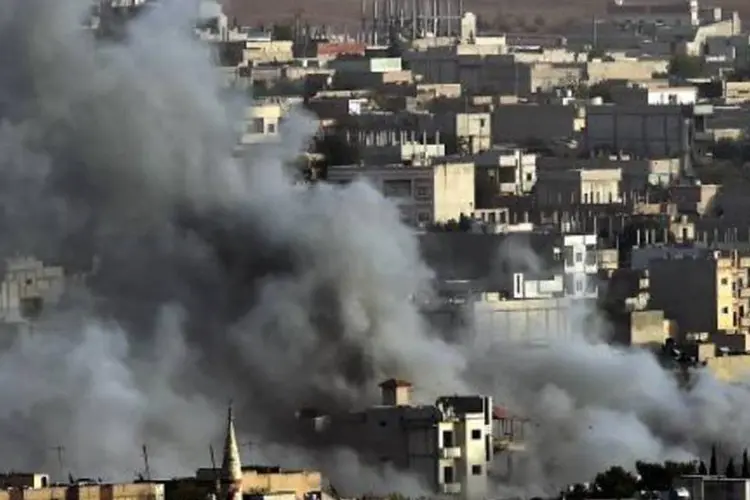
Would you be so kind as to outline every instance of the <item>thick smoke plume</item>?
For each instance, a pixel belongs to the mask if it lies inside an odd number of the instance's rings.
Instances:
[[[133,23],[125,43],[97,43],[80,25],[90,4],[87,0],[6,0],[0,8],[0,190],[0,251],[31,254],[75,272],[96,270],[83,288],[70,296],[60,311],[46,310],[30,331],[13,337],[0,357],[2,468],[57,470],[54,446],[65,446],[63,473],[126,479],[139,467],[141,443],[148,444],[155,475],[179,474],[207,464],[209,442],[217,443],[226,402],[234,398],[243,440],[255,443],[246,453],[251,460],[316,461],[366,491],[386,482],[414,492],[415,482],[386,472],[385,479],[342,451],[322,456],[301,447],[294,434],[293,412],[304,405],[343,410],[374,402],[376,383],[391,375],[413,379],[423,402],[441,394],[482,391],[533,419],[530,461],[540,474],[521,481],[523,487],[552,488],[568,481],[585,480],[608,464],[693,455],[713,441],[742,444],[747,432],[747,391],[703,377],[686,393],[644,352],[614,349],[583,335],[590,326],[580,321],[581,337],[533,349],[517,345],[493,330],[473,331],[448,344],[430,332],[411,298],[425,293],[432,273],[420,259],[417,240],[399,221],[398,210],[367,185],[302,187],[295,185],[284,164],[307,140],[314,127],[303,115],[293,115],[284,127],[284,148],[267,148],[237,160],[231,156],[245,104],[222,93],[210,50],[189,36],[191,3],[169,1]]]
[[[191,2],[165,2],[132,24],[127,42],[98,44],[80,25],[90,1],[12,0],[4,4],[1,30],[4,73],[0,78],[2,209],[3,251],[29,253],[72,270],[96,268],[84,292],[60,312],[47,311],[31,332],[17,336],[1,359],[4,402],[0,435],[13,446],[0,456],[6,468],[58,468],[51,446],[65,445],[65,468],[82,475],[126,478],[138,467],[140,443],[148,444],[155,473],[185,473],[208,462],[208,445],[216,440],[227,400],[234,398],[242,432],[258,444],[294,445],[294,411],[306,404],[341,410],[370,403],[378,382],[391,375],[432,381],[421,385],[424,398],[465,389],[456,373],[462,369],[463,357],[429,335],[409,298],[420,293],[430,277],[409,230],[400,224],[397,209],[364,183],[344,189],[298,187],[286,170],[285,161],[304,146],[313,128],[305,116],[292,116],[284,132],[284,151],[270,147],[238,160],[232,156],[245,103],[223,97],[210,50],[190,36]],[[358,480],[365,471],[352,460],[327,457],[324,462]]]

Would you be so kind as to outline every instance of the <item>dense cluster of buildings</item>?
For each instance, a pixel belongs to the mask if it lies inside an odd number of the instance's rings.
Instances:
[[[701,5],[695,0],[614,1],[607,7],[606,15],[559,37],[481,32],[477,18],[459,2],[369,2],[361,33],[355,36],[309,36],[309,31],[293,29],[285,40],[269,32],[233,27],[218,9],[197,33],[229,56],[220,69],[230,87],[249,89],[254,98],[240,142],[246,145],[277,141],[286,109],[302,104],[320,120],[319,147],[306,158],[313,179],[340,185],[364,178],[399,206],[403,222],[418,232],[425,260],[436,270],[440,300],[424,304],[425,312],[437,324],[489,328],[520,341],[539,342],[580,333],[581,316],[570,311],[605,310],[615,341],[656,348],[681,367],[704,365],[725,380],[737,379],[750,369],[747,341],[750,330],[750,228],[748,191],[750,94],[750,38],[736,13]]]

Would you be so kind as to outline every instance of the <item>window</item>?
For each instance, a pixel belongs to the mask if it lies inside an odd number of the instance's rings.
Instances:
[[[453,441],[453,432],[451,431],[443,431],[442,435],[443,443],[443,447],[446,448],[450,448],[454,446]]]
[[[527,173],[525,177],[526,179],[526,181],[530,182],[532,181],[533,177],[531,173]]]
[[[496,223],[496,216],[495,212],[490,212],[488,215],[488,219],[489,223],[493,224]]]
[[[728,314],[729,310],[729,308],[728,307],[724,307],[721,309],[721,313],[724,314]]]
[[[471,470],[472,475],[477,476],[481,475],[482,473],[482,466],[480,465],[472,465]]]
[[[575,255],[575,262],[577,263],[581,263],[583,260],[583,255],[581,252],[577,252]]]
[[[483,118],[482,117],[479,121],[480,128],[484,128],[486,125],[486,120]]]
[[[415,197],[420,198],[426,198],[429,196],[429,192],[427,188],[425,187],[417,187],[415,191]]]
[[[722,286],[723,285],[727,285],[728,283],[728,279],[726,278],[722,278],[720,282]]]
[[[276,124],[274,123],[269,123],[267,126],[267,133],[270,134],[275,134],[276,132]]]
[[[574,254],[572,246],[565,246],[564,251],[564,257],[565,265],[568,266],[572,266],[573,264]]]
[[[577,281],[576,280],[575,285],[576,292],[581,292],[583,289],[583,282],[581,281]]]
[[[387,180],[383,182],[383,193],[386,198],[407,198],[412,196],[412,184],[410,180]]]
[[[481,430],[477,429],[475,429],[471,431],[471,437],[473,440],[477,440],[481,439],[481,434],[482,436]]]
[[[590,266],[598,264],[597,263],[597,255],[596,251],[591,250],[587,250],[586,255],[586,265]]]
[[[261,118],[254,118],[247,128],[247,133],[252,134],[262,134],[264,131],[264,120]]]
[[[443,479],[444,483],[449,484],[454,483],[454,470],[452,466],[447,466],[443,467]]]
[[[417,216],[418,222],[422,223],[426,223],[431,221],[431,216],[430,212],[420,211]]]

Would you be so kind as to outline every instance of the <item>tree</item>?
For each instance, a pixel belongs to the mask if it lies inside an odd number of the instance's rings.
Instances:
[[[705,66],[703,58],[697,56],[675,55],[670,61],[668,68],[669,75],[676,76],[682,78],[696,78],[702,76]]]
[[[689,462],[683,463],[667,461],[664,464],[643,462],[636,462],[636,469],[641,478],[639,488],[652,491],[664,491],[670,489],[675,479],[683,475],[695,473],[695,464]]]
[[[717,461],[716,452],[716,447],[714,444],[711,449],[711,453],[709,469],[709,475],[717,475],[718,473]]]
[[[597,475],[594,482],[597,488],[599,496],[603,498],[610,498],[619,499],[630,498],[634,496],[637,490],[637,480],[635,476],[619,466],[615,466],[602,473]]]
[[[729,478],[733,478],[736,477],[736,470],[733,458],[730,458],[727,464],[725,472],[725,476]]]
[[[698,473],[703,476],[708,475],[708,471],[705,462],[701,461],[699,466]]]
[[[272,28],[272,40],[281,40],[292,41],[294,38],[294,30],[291,24],[274,24]]]
[[[742,460],[741,477],[746,478],[750,478],[750,462],[748,458],[748,450],[746,449],[743,451]]]

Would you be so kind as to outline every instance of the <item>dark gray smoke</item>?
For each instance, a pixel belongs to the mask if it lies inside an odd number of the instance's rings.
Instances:
[[[87,476],[128,477],[139,465],[140,444],[148,443],[157,474],[184,473],[208,461],[208,445],[215,440],[227,400],[234,398],[242,432],[255,441],[294,444],[292,417],[302,404],[336,410],[369,403],[378,382],[387,377],[425,378],[424,398],[463,389],[455,374],[464,360],[440,341],[426,336],[422,320],[410,302],[431,275],[419,261],[416,242],[399,222],[398,211],[364,183],[345,189],[296,187],[283,163],[303,147],[313,128],[305,116],[293,115],[284,132],[284,147],[254,151],[243,161],[231,157],[243,108],[223,98],[209,49],[189,36],[191,2],[168,2],[133,23],[126,43],[97,43],[80,25],[89,1],[12,0],[4,3],[0,38],[5,69],[0,78],[2,215],[3,251],[28,253],[73,269],[88,270],[95,259],[97,272],[88,280],[85,305],[77,298],[65,314],[48,312],[31,333],[19,335],[0,361],[3,378],[2,438],[17,445],[0,455],[4,467],[57,470],[53,445],[65,445],[65,468]]]

